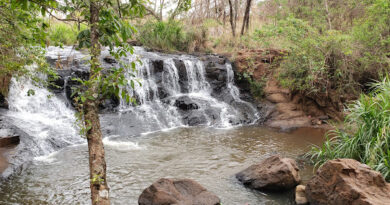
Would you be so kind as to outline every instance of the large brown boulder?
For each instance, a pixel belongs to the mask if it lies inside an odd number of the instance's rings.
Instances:
[[[305,193],[310,204],[317,205],[323,205],[327,204],[338,205],[390,205],[390,186],[379,172],[373,170],[368,166],[352,159],[335,159],[327,162],[319,169],[314,177],[310,180],[306,186]]]
[[[220,205],[220,199],[214,194],[208,191],[198,183],[192,180],[188,179],[170,179],[162,178],[157,181],[143,191],[138,200],[139,205]]]
[[[301,180],[299,174],[299,169],[294,159],[286,158],[282,158],[276,155],[268,158],[264,160],[258,164],[253,165],[235,175],[237,176],[235,177],[245,185],[251,188],[260,190],[269,191],[282,191],[287,190],[293,188],[298,185]]]

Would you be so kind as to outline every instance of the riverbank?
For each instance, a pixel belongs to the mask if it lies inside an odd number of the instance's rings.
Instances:
[[[274,49],[258,49],[254,50],[242,50],[232,55],[230,58],[233,63],[236,74],[236,82],[241,88],[246,90],[251,93],[265,114],[264,124],[269,127],[287,131],[302,127],[315,127],[319,128],[330,129],[329,122],[341,122],[344,118],[344,105],[352,100],[356,99],[357,96],[350,94],[345,94],[341,95],[336,93],[324,93],[313,95],[310,93],[300,92],[290,87],[284,86],[279,77],[280,65],[287,54],[286,51]]]

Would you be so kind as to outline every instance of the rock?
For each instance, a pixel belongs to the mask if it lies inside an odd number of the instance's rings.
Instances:
[[[220,205],[220,199],[214,194],[208,191],[198,183],[192,180],[188,179],[168,179],[162,178],[154,183],[143,191],[138,200],[139,205],[178,205]]]
[[[204,113],[196,110],[192,111],[190,111],[185,113],[181,113],[183,114],[183,123],[186,125],[191,126],[195,126],[207,124],[207,119]]]
[[[180,109],[185,111],[190,110],[200,109],[199,108],[198,104],[196,104],[191,98],[187,96],[184,96],[177,99],[176,100],[174,105]]]
[[[11,129],[0,129],[0,147],[6,147],[8,146],[15,145],[19,144],[20,140],[19,136]]]
[[[0,94],[0,108],[3,108],[8,109],[9,105],[8,106],[8,102],[5,96],[1,93]]]
[[[60,75],[59,74],[56,78],[51,76],[48,79],[49,83],[48,88],[54,92],[59,93],[60,93],[64,90],[65,82],[65,78]]]
[[[181,92],[184,93],[188,93],[189,91],[189,84],[188,80],[187,69],[185,64],[183,60],[178,59],[174,59],[174,64],[177,70],[179,78],[179,83]]]
[[[115,58],[111,56],[106,56],[103,58],[104,62],[105,62],[109,64],[116,64],[117,62]]]
[[[266,99],[273,103],[285,103],[289,102],[289,100],[284,94],[278,93],[274,93],[276,94],[271,94],[266,97]]]
[[[352,159],[338,159],[334,160],[330,160],[321,167],[319,169],[316,174],[308,183],[305,191],[308,201],[312,204],[316,204],[323,205],[327,204],[344,205],[381,205],[390,204],[390,184],[386,182],[382,175],[378,172],[373,170],[368,166]]]
[[[303,205],[308,204],[308,201],[305,194],[305,186],[303,185],[298,185],[296,188],[295,197],[295,201],[297,205]]]
[[[295,187],[301,180],[299,174],[299,169],[294,159],[286,158],[282,158],[276,155],[268,158],[264,160],[258,164],[253,165],[246,169],[236,174],[236,178],[240,181],[245,185],[251,188],[266,191],[283,191],[288,190]]]
[[[151,62],[154,69],[154,72],[163,72],[164,70],[164,64],[163,60],[155,60],[151,61]]]

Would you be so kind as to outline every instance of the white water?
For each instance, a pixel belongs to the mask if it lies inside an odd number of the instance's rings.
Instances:
[[[129,84],[130,80],[139,81],[142,86],[135,82],[135,90],[129,86],[124,89],[139,101],[139,106],[129,105],[123,100],[121,101],[120,112],[134,112],[139,119],[134,119],[148,122],[152,130],[157,130],[168,129],[174,127],[180,127],[185,125],[181,119],[183,117],[180,112],[174,104],[179,97],[188,96],[201,106],[197,111],[207,119],[206,125],[221,128],[228,128],[233,126],[232,122],[237,122],[241,115],[242,110],[239,110],[234,104],[230,104],[212,96],[212,88],[206,78],[206,74],[204,62],[195,57],[183,55],[179,56],[175,55],[163,56],[153,53],[147,52],[141,48],[136,48],[136,55],[128,58],[129,62],[139,58],[142,64],[137,63],[137,72],[131,78],[131,73],[128,74]],[[243,104],[251,113],[247,113],[252,123],[259,118],[258,111],[251,104],[240,99],[240,93],[238,89],[234,84],[234,74],[230,63],[226,63],[225,67],[227,75],[226,83],[227,95],[231,95],[232,99],[237,103]],[[179,71],[175,64],[174,59],[182,61],[185,66],[188,86],[186,91],[180,84],[180,80]],[[150,58],[152,54],[152,58],[162,59],[164,66],[160,83],[158,78],[156,78],[156,72],[152,66]],[[210,119],[207,107],[214,110],[219,113],[218,119]],[[159,86],[163,87],[168,96],[163,100],[159,93]]]
[[[61,147],[74,144],[82,143],[83,139],[78,134],[78,130],[76,125],[75,112],[68,106],[66,102],[44,88],[41,88],[34,85],[31,80],[23,78],[17,79],[13,78],[11,82],[8,99],[9,101],[9,111],[5,114],[13,119],[15,125],[35,139],[37,147],[34,149],[39,149],[40,155],[46,155],[58,150],[58,147]],[[28,90],[33,90],[34,94],[28,95]]]
[[[141,48],[136,48],[136,55],[131,56],[124,60],[129,62],[138,59],[142,62],[137,64],[137,70],[134,75],[130,72],[126,73],[128,81],[133,80],[139,81],[141,85],[136,82],[134,90],[130,85],[123,88],[138,101],[138,106],[128,104],[122,99],[116,113],[100,115],[103,127],[108,127],[112,125],[115,132],[119,132],[123,135],[139,135],[143,133],[152,133],[159,130],[170,130],[177,127],[187,126],[183,119],[189,113],[184,113],[175,106],[176,99],[184,96],[188,97],[200,107],[193,111],[198,118],[205,119],[200,125],[222,128],[228,128],[240,124],[240,120],[248,120],[253,123],[259,118],[257,110],[251,104],[240,99],[238,89],[234,84],[234,74],[230,64],[226,62],[225,67],[227,73],[226,86],[223,90],[224,95],[230,95],[234,102],[225,101],[212,96],[213,89],[206,77],[206,72],[204,62],[191,56],[166,55],[148,52]],[[5,113],[12,121],[18,127],[30,136],[33,143],[27,147],[38,161],[52,160],[54,153],[64,147],[86,143],[86,140],[80,137],[78,128],[76,124],[75,112],[64,94],[53,94],[45,88],[35,86],[30,80],[22,78],[18,80],[12,79],[9,95],[9,110]],[[64,49],[49,47],[47,55],[50,59],[86,59],[87,56],[68,47]],[[109,137],[103,140],[106,145],[119,150],[128,150],[147,149],[130,140],[126,141],[117,141]],[[183,89],[182,80],[174,59],[182,61],[185,66],[185,72],[187,76],[187,89]],[[152,65],[152,60],[156,59],[163,60],[163,70],[158,73]],[[159,91],[162,87],[166,93],[166,98],[162,97]],[[28,96],[28,90],[34,90],[34,95]],[[245,110],[239,109],[238,104],[244,106]],[[212,116],[210,112],[218,113]],[[157,75],[161,75],[160,79]]]

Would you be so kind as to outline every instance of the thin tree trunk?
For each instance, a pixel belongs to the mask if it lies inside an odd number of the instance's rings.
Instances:
[[[226,22],[226,11],[225,0],[222,0],[223,15],[223,25],[225,28]]]
[[[228,0],[229,4],[230,12],[230,22],[232,30],[232,34],[234,38],[235,36],[235,30],[234,19],[233,6],[231,1],[233,0]]]
[[[163,8],[164,0],[160,0],[160,16],[161,22],[163,19]]]
[[[249,27],[249,18],[250,14],[251,2],[253,0],[247,0],[247,2],[244,16],[243,21],[241,32],[241,35],[243,35],[245,30],[245,27],[247,31]]]
[[[218,11],[217,0],[214,0],[215,14],[215,19],[218,20],[219,14],[218,16]]]
[[[324,0],[326,13],[327,14],[327,18],[329,26],[329,29],[332,30],[332,26],[330,16],[328,5],[328,1],[326,0]]]
[[[101,129],[99,117],[97,100],[93,100],[88,97],[84,104],[84,122],[87,128],[86,138],[87,137],[89,155],[90,177],[90,184],[92,204],[95,205],[110,205],[109,194],[109,189],[106,178],[106,167],[104,146],[103,146]],[[99,12],[98,0],[91,0],[90,5],[91,46],[91,57],[90,80],[98,77],[102,74],[97,70],[100,65],[99,58],[101,52],[99,42],[98,30]],[[88,87],[86,94],[96,98],[99,91],[98,84],[92,81],[92,85]]]
[[[121,9],[121,7],[120,0],[117,0],[118,12],[120,18],[122,18]]]
[[[236,30],[237,23],[239,10],[239,0],[234,0],[234,29]]]

